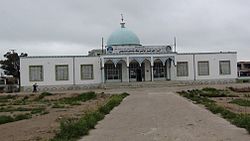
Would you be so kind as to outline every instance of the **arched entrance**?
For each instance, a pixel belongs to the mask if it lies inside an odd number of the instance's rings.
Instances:
[[[130,62],[129,67],[129,77],[130,81],[138,81],[138,82],[142,81],[143,77],[144,79],[142,65],[141,65],[136,61],[134,60]]]
[[[105,78],[106,81],[121,81],[122,72],[121,65],[122,64],[118,63],[116,65],[111,61],[107,61],[104,66]]]
[[[163,60],[157,59],[154,62],[153,71],[153,75],[155,80],[169,80],[171,79],[170,75],[171,77],[171,59],[168,59],[164,60],[164,62],[161,61]]]

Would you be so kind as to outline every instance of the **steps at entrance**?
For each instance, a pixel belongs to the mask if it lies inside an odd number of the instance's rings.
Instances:
[[[126,82],[110,82],[103,84],[102,83],[102,88],[106,89],[123,88],[135,88],[152,87],[159,87],[163,86],[165,87],[182,86],[187,85],[186,83],[182,83],[179,81],[156,81],[152,82],[128,82],[130,83]]]

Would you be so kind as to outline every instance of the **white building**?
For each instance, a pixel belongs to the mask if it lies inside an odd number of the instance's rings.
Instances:
[[[88,87],[97,86],[101,84],[112,82],[123,83],[129,83],[137,81],[183,81],[188,82],[192,81],[205,82],[213,82],[217,81],[224,82],[233,82],[237,77],[237,52],[219,52],[197,53],[179,53],[174,51],[172,45],[152,46],[142,46],[138,37],[132,32],[125,27],[125,24],[122,20],[121,27],[110,35],[107,42],[106,49],[103,53],[98,50],[91,51],[89,56],[39,56],[21,57],[21,67],[20,71],[21,75],[21,82],[22,90],[27,91],[31,91],[34,83],[39,85],[40,90],[55,90],[76,89],[80,89]]]

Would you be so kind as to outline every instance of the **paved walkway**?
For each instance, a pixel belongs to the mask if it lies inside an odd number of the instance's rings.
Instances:
[[[129,90],[130,96],[128,97],[117,107],[98,124],[95,129],[90,131],[90,135],[84,137],[80,141],[250,141],[250,136],[245,129],[235,127],[225,120],[201,107],[196,105],[172,92],[172,88],[154,88],[148,89],[144,88],[144,89]],[[120,93],[123,90],[115,90]]]

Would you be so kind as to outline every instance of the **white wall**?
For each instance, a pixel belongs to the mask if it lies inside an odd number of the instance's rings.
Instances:
[[[21,86],[31,86],[35,83],[36,83],[40,86],[59,85],[63,85],[84,84],[91,84],[100,83],[101,81],[100,61],[99,57],[47,57],[34,57],[28,58],[21,58],[20,61],[21,66],[20,70],[21,74]],[[32,65],[42,65],[43,67],[43,81],[31,81],[30,83],[29,76],[29,66],[31,66]],[[55,72],[55,66],[57,65],[68,65],[69,67],[69,80],[63,81],[56,81]],[[81,80],[80,70],[80,66],[83,64],[93,64],[94,75],[94,79],[92,80]],[[75,63],[75,67],[73,67],[74,61]],[[73,77],[75,74],[75,78]],[[74,69],[74,74],[73,72]]]
[[[175,72],[173,76],[172,75],[172,80],[194,80],[194,74],[193,59],[193,55],[192,55],[186,54],[188,55],[177,55],[176,58],[176,62],[188,62],[188,76],[177,76],[177,70],[175,65],[175,69],[173,71]],[[174,64],[177,65],[177,64],[178,63]]]
[[[180,77],[177,76],[176,68],[173,69],[175,72],[174,78],[172,77],[173,80],[209,80],[228,79],[236,79],[237,77],[237,54],[235,53],[196,53],[192,54],[178,54],[176,57],[176,62],[188,62],[188,76]],[[198,73],[198,61],[208,61],[209,63],[209,75],[205,76],[199,76]],[[219,61],[224,61],[226,60],[230,61],[231,73],[230,75],[221,75],[219,71]]]
[[[102,82],[100,57],[95,57],[77,56],[73,57],[67,56],[58,57],[54,56],[55,57],[31,57],[21,58],[20,62],[21,64],[20,73],[21,71],[21,86],[27,87],[31,87],[35,82],[40,86],[46,86],[75,85],[73,84],[80,85],[99,84]],[[188,62],[188,76],[182,77],[177,77],[176,67],[172,61],[171,64],[171,77],[170,75],[171,80],[207,80],[230,79],[237,79],[237,53],[189,53],[183,54],[185,53],[180,54],[174,55],[176,60],[175,62]],[[30,82],[29,77],[29,65],[43,65],[43,77],[44,77],[43,81]],[[69,65],[69,80],[65,81],[56,81],[55,74],[55,65]],[[93,68],[94,78],[93,80],[81,80],[80,70],[81,70],[80,66],[84,64],[93,64]],[[219,62],[224,60],[229,60],[231,67],[231,75],[219,75]],[[209,61],[209,76],[198,76],[198,61]],[[145,77],[146,81],[150,81],[151,79],[150,63],[146,61],[145,66],[145,70],[150,70],[145,72],[146,76]],[[123,62],[122,69],[122,78],[123,82],[127,82],[127,71],[126,64],[127,63]],[[153,54],[149,55],[145,55],[145,56],[150,57],[164,56],[164,54]],[[144,55],[132,55],[135,56],[144,56]],[[127,57],[124,55],[120,57]],[[75,65],[73,68],[73,63]]]
[[[98,57],[76,57],[75,60],[75,84],[92,84],[101,83],[101,79],[100,58]],[[93,64],[93,70],[94,76],[93,74],[94,79],[92,80],[81,80],[81,65],[82,65],[86,64],[85,65],[89,64]]]
[[[236,79],[237,77],[237,54],[198,54],[196,55],[195,56],[196,74],[197,81],[198,80],[215,79]],[[198,73],[198,61],[208,61],[209,63],[209,75],[207,76],[199,76]],[[229,75],[221,75],[219,69],[219,62],[222,61],[230,61],[231,74]]]
[[[151,81],[151,69],[150,65],[151,65],[149,61],[145,61],[145,81]]]
[[[127,66],[125,61],[121,61],[122,65],[122,82],[128,82],[129,75],[128,77],[127,75]]]

